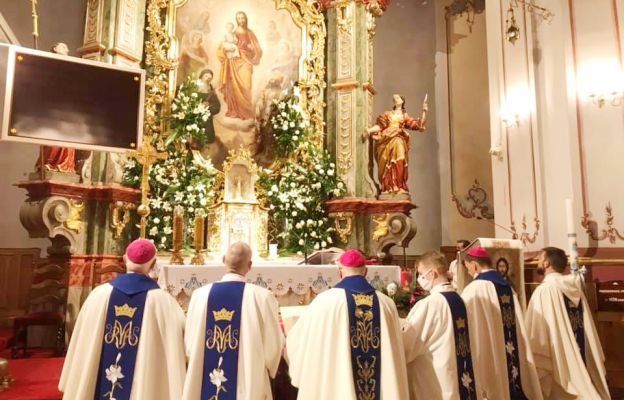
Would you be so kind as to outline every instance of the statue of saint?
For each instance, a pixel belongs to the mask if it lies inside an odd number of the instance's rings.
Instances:
[[[393,97],[393,109],[384,113],[377,118],[377,124],[367,130],[365,137],[369,135],[375,144],[374,152],[378,169],[378,177],[382,194],[400,194],[409,195],[409,190],[407,185],[408,173],[409,141],[410,135],[408,130],[425,131],[425,125],[428,108],[426,95],[423,104],[423,110],[421,118],[413,118],[408,115],[405,108],[405,100],[403,96],[396,94]]]

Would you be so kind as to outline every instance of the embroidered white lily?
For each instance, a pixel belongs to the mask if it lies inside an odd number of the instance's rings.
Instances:
[[[219,359],[217,368],[213,369],[213,370],[209,375],[211,383],[216,386],[217,390],[215,396],[212,397],[212,399],[218,400],[219,394],[222,390],[226,391],[225,386],[224,388],[223,383],[227,381],[227,379],[224,374],[224,372],[221,367],[223,361],[223,357],[220,357]]]
[[[511,355],[515,349],[515,348],[512,342],[511,341],[507,341],[505,346],[507,353]]]
[[[515,381],[517,380],[519,373],[518,368],[515,366],[513,366],[512,369],[512,380]]]
[[[110,367],[106,369],[106,379],[112,382],[113,384],[124,377],[124,376],[121,371],[121,367],[119,366],[111,365]]]
[[[463,386],[468,389],[470,389],[470,386],[473,381],[469,373],[465,372],[464,372],[461,379],[462,385]]]
[[[106,379],[112,382],[113,384],[124,377],[124,376],[121,372],[121,368],[118,364],[121,358],[121,353],[118,353],[117,357],[116,358],[115,363],[105,370],[106,375]]]

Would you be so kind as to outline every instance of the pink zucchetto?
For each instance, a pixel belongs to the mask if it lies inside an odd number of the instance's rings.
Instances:
[[[489,259],[490,257],[487,251],[482,247],[473,247],[468,251],[467,255],[475,258],[482,259]]]
[[[339,264],[343,267],[350,268],[355,268],[364,267],[366,264],[366,259],[364,255],[358,250],[353,249],[349,249],[342,254],[338,260]]]
[[[157,252],[156,248],[152,242],[148,240],[144,239],[139,239],[134,241],[127,247],[126,252],[126,256],[129,261],[135,264],[140,265],[145,264],[153,260],[156,256]]]

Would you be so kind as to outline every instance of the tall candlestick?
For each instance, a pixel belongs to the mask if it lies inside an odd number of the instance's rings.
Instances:
[[[571,199],[566,199],[565,203],[566,207],[567,232],[568,242],[568,248],[570,260],[570,268],[572,272],[578,271],[578,253],[574,219],[573,204]]]
[[[195,213],[195,254],[191,261],[192,265],[203,265],[204,263],[203,251],[204,247],[205,216],[206,216],[204,209],[197,209]]]
[[[169,262],[173,265],[184,265],[184,260],[181,254],[184,242],[184,210],[182,206],[179,205],[174,208],[173,223],[173,243],[172,256]]]

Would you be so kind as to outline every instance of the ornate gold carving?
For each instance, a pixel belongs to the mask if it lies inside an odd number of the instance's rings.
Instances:
[[[355,133],[353,113],[355,107],[354,96],[354,92],[345,92],[343,93],[338,93],[338,149],[337,162],[339,174],[342,176],[346,175],[353,165],[353,157],[354,139]]]
[[[527,227],[526,216],[523,216],[521,222],[522,233],[518,234],[516,226],[514,221],[511,222],[510,229],[512,233],[512,238],[516,240],[521,240],[524,245],[528,243],[533,244],[536,240],[539,232],[540,224],[540,220],[536,217],[534,220],[534,228],[535,230],[532,234],[527,231],[528,225]]]
[[[234,164],[243,162],[248,166],[250,174],[257,174],[258,170],[258,167],[256,163],[253,159],[249,150],[242,147],[241,148],[232,150],[228,153],[228,157],[226,159],[223,164],[223,173],[226,174],[229,172]]]
[[[353,226],[353,214],[349,212],[340,212],[335,214],[334,219],[334,226],[340,240],[344,243],[348,243],[348,237],[352,234]]]
[[[389,234],[389,229],[388,224],[389,214],[385,213],[387,214],[373,215],[372,218],[373,222],[376,224],[373,233],[373,240],[378,241],[382,238]]]
[[[134,315],[137,309],[136,307],[131,307],[127,304],[122,305],[124,306],[114,306],[115,312],[115,316],[118,317],[125,316],[123,317],[133,318]]]
[[[77,200],[72,200],[69,201],[71,206],[69,214],[67,218],[64,222],[64,226],[69,229],[77,233],[81,232],[83,224],[81,215],[83,210],[85,206],[84,202]]]
[[[136,207],[134,204],[120,201],[120,202],[111,203],[111,227],[113,231],[113,239],[119,239],[121,236],[125,228],[130,221],[130,211],[135,209]]]
[[[601,241],[607,239],[613,244],[618,240],[624,240],[624,236],[614,225],[614,218],[612,206],[609,202],[605,208],[606,212],[606,220],[607,226],[599,234],[597,231],[596,222],[591,219],[591,213],[585,213],[582,219],[581,223],[590,238],[595,241]]]
[[[234,310],[230,311],[225,309],[226,308],[223,308],[219,311],[213,311],[215,322],[218,321],[232,321],[235,312]]]
[[[100,0],[88,0],[87,5],[85,28],[83,40],[84,47],[87,47],[100,44],[101,40],[101,31],[100,27],[102,22],[104,1]]]
[[[336,6],[337,22],[337,54],[338,58],[337,63],[337,80],[354,80],[355,56],[355,52],[354,23],[353,16],[355,9],[355,4],[352,2],[342,2]]]

